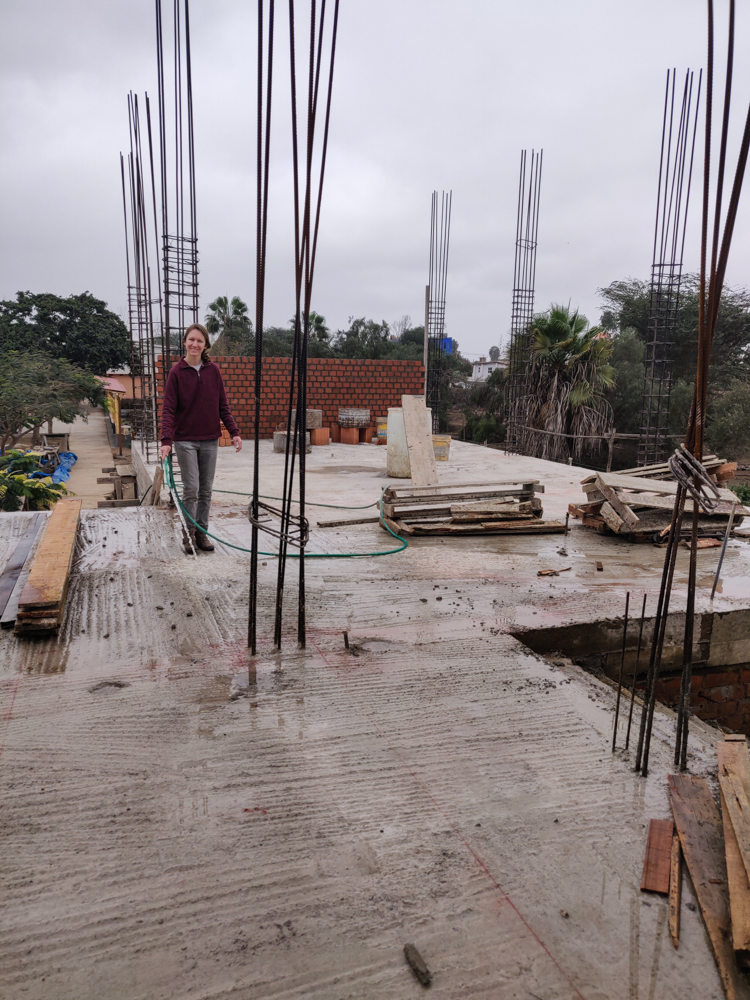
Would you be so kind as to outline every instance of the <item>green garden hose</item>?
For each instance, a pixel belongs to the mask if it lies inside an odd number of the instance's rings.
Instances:
[[[348,507],[340,505],[313,503],[308,505],[342,509],[362,510],[377,505],[381,522],[386,529],[400,544],[399,548],[371,552],[355,553],[311,553],[305,552],[305,558],[351,558],[372,557],[398,553],[409,547],[407,541],[396,534],[385,522],[382,511],[382,498],[385,488],[382,489],[380,499],[370,504],[357,507]],[[175,482],[173,472],[171,454],[164,461],[165,477],[170,491],[176,499],[184,515],[198,530],[202,531],[208,536],[221,544],[236,550],[250,553],[250,549],[228,542],[223,539],[204,530],[191,516],[184,507]],[[225,490],[219,490],[215,492],[231,493],[237,495],[247,496],[251,494]],[[259,555],[277,557],[279,553],[259,551]],[[300,558],[300,553],[288,553],[290,558]],[[280,500],[283,498],[264,496],[264,499]]]

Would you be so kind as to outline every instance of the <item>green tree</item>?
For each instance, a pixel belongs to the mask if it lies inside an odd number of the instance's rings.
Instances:
[[[716,453],[731,460],[747,460],[750,456],[750,383],[745,380],[735,379],[726,390],[715,393],[710,401],[707,416],[706,437],[709,448]]]
[[[489,355],[490,361],[495,362],[499,361],[500,357],[500,350],[499,346],[492,346],[489,350]]]
[[[32,431],[47,421],[56,419],[69,423],[81,415],[85,421],[86,415],[79,405],[86,400],[95,405],[103,404],[105,394],[101,381],[95,376],[62,358],[55,358],[40,350],[6,351],[0,353],[0,454],[14,445],[25,432]]]
[[[496,443],[504,441],[506,434],[504,415],[506,393],[507,373],[504,368],[496,368],[487,379],[472,385],[468,392],[468,399],[463,408],[466,421],[463,433],[463,437],[479,444],[486,442]]]
[[[42,351],[56,358],[64,358],[87,371],[104,376],[107,371],[126,365],[130,356],[130,339],[127,327],[117,315],[107,309],[106,303],[86,292],[64,298],[48,293],[33,294],[28,292],[17,292],[16,300],[0,301],[0,351]]]
[[[580,437],[610,433],[612,426],[612,407],[604,395],[615,383],[614,372],[609,362],[613,350],[610,338],[601,327],[590,327],[585,317],[563,305],[553,305],[549,311],[535,317],[530,332],[531,363],[529,373],[529,392],[521,398],[516,416],[519,424],[549,432],[544,434],[525,432],[528,436],[526,453],[558,461],[566,461],[570,452],[569,438],[557,436],[562,434],[579,436],[573,443],[573,454],[579,462],[584,450],[591,447]]]
[[[639,433],[644,380],[644,369],[645,347],[637,332],[631,328],[627,328],[612,337],[612,352],[610,363],[615,375],[615,384],[606,390],[605,395],[612,408],[614,425],[619,433]]]
[[[253,325],[248,315],[248,307],[240,297],[234,296],[230,301],[227,296],[218,296],[208,307],[208,311],[205,317],[205,325],[210,335],[214,337],[211,349],[212,356],[225,356],[248,355],[254,352]]]
[[[350,317],[348,329],[338,331],[335,336],[334,347],[339,355],[346,358],[381,359],[391,356],[392,343],[389,339],[390,331],[388,323],[384,321],[380,323],[363,317],[357,319]]]
[[[712,354],[709,382],[711,387],[726,388],[739,375],[746,379],[750,371],[748,360],[750,348],[750,291],[724,286]],[[601,318],[602,326],[611,331],[621,331],[627,328],[633,328],[645,345],[650,338],[648,324],[650,297],[650,284],[646,281],[629,279],[614,282],[598,291],[606,303]],[[671,353],[673,379],[688,383],[694,381],[697,359],[699,286],[697,275],[685,275],[682,280]]]

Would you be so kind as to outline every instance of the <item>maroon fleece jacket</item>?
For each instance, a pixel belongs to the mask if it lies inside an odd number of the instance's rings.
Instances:
[[[161,440],[163,445],[171,445],[173,441],[185,441],[218,439],[221,435],[220,419],[232,437],[239,434],[239,429],[230,411],[220,370],[216,364],[210,361],[198,370],[187,363],[183,357],[170,369],[164,393],[161,422]]]

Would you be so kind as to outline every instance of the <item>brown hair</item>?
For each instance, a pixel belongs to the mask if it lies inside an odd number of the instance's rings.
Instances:
[[[204,365],[210,363],[211,359],[209,356],[210,342],[208,331],[202,324],[196,322],[188,326],[185,331],[182,342],[184,345],[189,334],[193,329],[198,331],[203,335],[205,346],[201,356],[201,361]]]

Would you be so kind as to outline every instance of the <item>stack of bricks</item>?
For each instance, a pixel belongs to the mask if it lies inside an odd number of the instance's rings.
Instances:
[[[369,360],[326,358],[316,358],[308,360],[307,407],[323,410],[323,426],[330,426],[337,421],[339,406],[350,406],[371,409],[371,437],[375,435],[377,418],[387,417],[388,407],[400,407],[402,394],[421,395],[424,390],[424,369],[421,361],[399,360]],[[254,413],[254,359],[246,357],[219,357],[213,359],[221,369],[230,408],[244,438],[253,437]],[[261,400],[260,437],[271,438],[278,424],[286,424],[291,358],[264,358]],[[157,381],[161,382],[162,357],[157,361]]]

